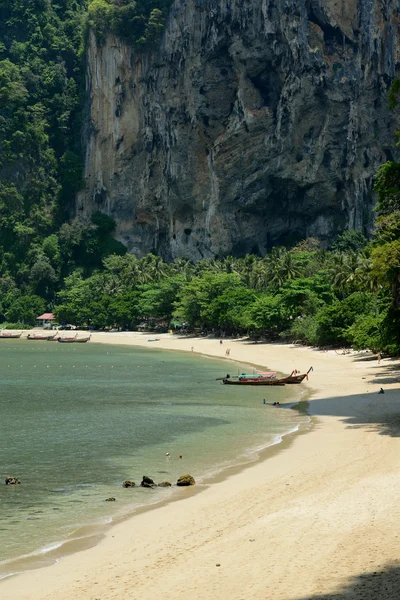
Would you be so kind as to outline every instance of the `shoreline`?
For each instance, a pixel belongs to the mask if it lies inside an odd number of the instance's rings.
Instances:
[[[207,474],[196,479],[196,486],[184,489],[173,486],[169,491],[168,497],[155,500],[151,503],[138,506],[112,516],[109,521],[102,523],[88,523],[79,527],[65,538],[54,542],[31,553],[23,556],[5,560],[0,566],[15,565],[15,571],[5,574],[0,573],[0,584],[5,581],[35,570],[51,567],[67,556],[92,548],[102,541],[114,526],[127,521],[138,515],[157,509],[187,497],[201,493],[210,486],[222,482],[259,462],[264,461],[292,443],[295,436],[309,432],[311,428],[311,419],[307,422],[302,422],[294,429],[278,434],[275,440],[269,442],[261,447],[249,447],[245,452],[233,457],[227,465],[219,464]],[[300,413],[296,407],[308,401],[301,398],[282,403],[280,406]],[[256,365],[252,363],[245,363],[230,358],[226,360],[239,371],[239,367],[262,368],[262,365]],[[220,358],[213,355],[197,352],[196,355],[213,360]],[[177,354],[188,354],[183,350],[170,349],[165,351]],[[295,389],[291,386],[290,390],[294,393]],[[112,341],[111,345],[120,345]],[[155,349],[150,347],[150,351]]]
[[[400,520],[396,497],[397,469],[396,453],[400,448],[399,397],[400,368],[397,361],[385,359],[380,365],[368,356],[342,355],[282,345],[248,344],[225,339],[222,350],[216,340],[158,335],[161,341],[148,343],[149,334],[93,334],[93,342],[129,344],[154,348],[189,351],[192,345],[203,354],[219,358],[228,343],[233,348],[231,359],[242,363],[264,365],[289,374],[293,368],[314,366],[310,384],[313,390],[309,406],[315,424],[308,435],[295,434],[287,447],[285,441],[275,446],[273,455],[242,468],[239,473],[228,474],[222,482],[212,482],[200,493],[182,493],[182,499],[151,509],[112,526],[102,541],[93,548],[68,556],[52,567],[28,572],[3,580],[0,584],[2,599],[46,599],[55,596],[65,600],[73,595],[81,599],[100,597],[104,600],[121,597],[132,589],[145,598],[184,598],[189,592],[192,598],[243,598],[242,588],[246,589],[246,600],[271,594],[274,599],[311,598],[310,594],[332,594],[363,581],[363,595],[353,597],[387,600],[397,595],[378,596],[375,589],[377,581],[393,582],[398,574],[392,565],[398,561],[395,536]],[[385,396],[375,396],[382,381],[387,392]],[[152,588],[156,581],[162,582],[162,590]],[[286,568],[289,555],[291,560],[290,573]],[[378,369],[380,377],[373,377]]]

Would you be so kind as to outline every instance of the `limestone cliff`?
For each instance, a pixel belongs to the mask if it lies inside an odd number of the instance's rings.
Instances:
[[[180,256],[196,259],[227,254],[264,253],[272,244],[293,242],[311,235],[327,240],[344,227],[368,229],[372,211],[372,178],[377,168],[393,151],[394,118],[387,109],[387,93],[399,63],[399,0],[175,0],[160,47],[154,53],[139,53],[111,35],[101,47],[91,35],[87,60],[88,120],[85,132],[86,154],[86,188],[77,198],[77,213],[86,216],[99,209],[113,216],[118,224],[117,237],[139,256],[153,250],[168,259]]]

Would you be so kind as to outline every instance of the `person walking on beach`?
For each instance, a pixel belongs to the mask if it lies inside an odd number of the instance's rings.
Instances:
[[[220,340],[220,345],[224,344],[223,343],[223,341],[221,338]]]
[[[379,366],[381,359],[382,358],[381,353],[378,353],[377,357],[378,363]]]

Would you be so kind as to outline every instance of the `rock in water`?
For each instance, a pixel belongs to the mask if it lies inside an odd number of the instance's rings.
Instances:
[[[187,474],[182,476],[177,480],[177,486],[188,486],[195,485],[195,480],[191,475]]]
[[[6,485],[14,485],[19,484],[21,483],[18,478],[14,477],[6,477],[5,482]]]
[[[170,487],[171,485],[171,483],[167,481],[163,482],[162,482],[158,484],[158,487]]]
[[[152,479],[146,476],[143,476],[141,484],[142,487],[151,488],[156,487],[156,485]]]
[[[136,485],[134,481],[127,480],[125,481],[124,481],[122,485],[123,485],[124,488],[135,487],[135,485]]]
[[[112,502],[116,501],[116,498],[112,497],[107,498],[105,501]]]

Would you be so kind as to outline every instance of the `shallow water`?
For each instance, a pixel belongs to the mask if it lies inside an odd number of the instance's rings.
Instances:
[[[120,515],[167,497],[174,491],[162,488],[152,490],[139,488],[125,489],[120,486],[125,479],[133,479],[138,485],[144,473],[158,482],[167,480],[173,483],[184,473],[191,473],[198,482],[230,465],[256,458],[258,450],[278,441],[282,435],[296,428],[308,418],[293,411],[263,405],[263,401],[296,401],[304,390],[300,386],[256,389],[223,386],[215,379],[228,372],[237,373],[238,365],[188,354],[95,344],[75,345],[17,340],[0,340],[0,577],[14,570],[16,558],[56,546],[82,526],[107,522]],[[2,485],[6,476],[17,476],[22,482],[17,486]],[[117,502],[104,502],[109,496],[117,498]]]

